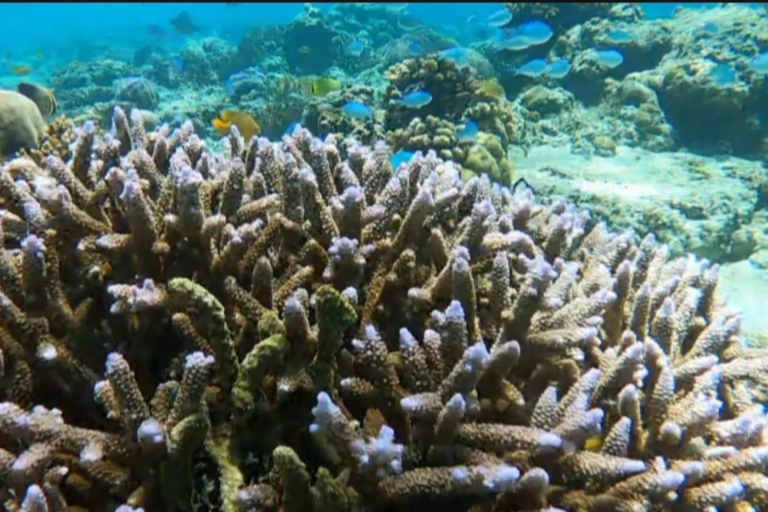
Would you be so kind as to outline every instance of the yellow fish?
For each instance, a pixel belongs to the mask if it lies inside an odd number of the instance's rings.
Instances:
[[[341,90],[341,82],[336,79],[325,77],[321,77],[319,78],[302,78],[300,81],[300,86],[301,90],[305,95],[320,96],[324,96],[333,91]]]
[[[298,53],[302,55],[306,55],[310,53],[311,53],[311,47],[306,45],[304,46],[303,46],[298,49]]]
[[[499,83],[497,79],[493,78],[493,79],[484,80],[480,85],[477,91],[483,95],[491,97],[495,99],[499,99],[506,96],[503,86]]]
[[[32,100],[37,106],[42,116],[47,117],[53,115],[57,110],[59,106],[53,91],[40,85],[26,82],[22,82],[17,85],[18,92]]]
[[[12,73],[16,76],[23,76],[31,74],[32,70],[31,66],[25,65],[15,65],[12,69]]]
[[[220,113],[219,117],[213,120],[213,126],[221,135],[225,136],[229,134],[230,130],[233,125],[237,127],[239,132],[243,137],[245,141],[249,141],[253,136],[261,133],[261,128],[252,115],[241,111],[229,110],[225,110]]]

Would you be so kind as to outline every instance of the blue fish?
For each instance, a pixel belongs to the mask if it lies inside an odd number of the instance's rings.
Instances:
[[[507,9],[501,9],[488,16],[485,21],[485,23],[493,27],[501,27],[505,25],[511,21],[513,17],[511,12]]]
[[[354,40],[346,45],[344,48],[344,53],[349,56],[357,57],[361,55],[365,47],[365,43],[360,40]]]
[[[535,59],[515,69],[515,73],[530,77],[537,77],[544,73],[548,66],[547,62],[543,59]]]
[[[396,169],[403,163],[407,163],[414,157],[415,153],[411,151],[401,150],[391,156],[390,161],[393,167]]]
[[[597,63],[605,67],[612,69],[622,64],[624,60],[623,56],[620,51],[614,50],[595,50],[595,55]]]
[[[227,79],[225,83],[225,90],[228,96],[233,96],[235,92],[233,76],[232,75],[227,78]]]
[[[459,142],[471,142],[477,139],[479,132],[478,124],[472,120],[465,122],[464,126],[457,134]]]
[[[423,45],[418,41],[412,41],[409,45],[409,50],[412,54],[417,55],[417,56],[422,54],[424,50],[423,49]]]
[[[721,63],[712,68],[708,74],[708,75],[717,85],[724,86],[734,83],[736,80],[736,73],[734,68],[730,65]]]
[[[571,64],[570,60],[566,59],[559,59],[549,64],[545,69],[544,74],[554,79],[560,79],[566,76],[569,72],[571,68]]]
[[[420,108],[429,104],[432,100],[432,95],[428,92],[424,90],[416,90],[408,93],[401,99],[393,100],[393,103],[401,105],[410,108]]]
[[[438,52],[438,57],[445,60],[451,60],[455,62],[458,67],[463,67],[469,64],[469,54],[467,49],[462,47],[454,47]]]
[[[748,65],[755,71],[761,73],[768,73],[768,52],[765,52],[753,58]]]
[[[289,136],[293,135],[293,134],[296,129],[301,127],[300,121],[296,121],[289,124],[285,131],[285,135],[289,135]]]
[[[720,30],[719,25],[713,22],[708,22],[704,24],[702,28],[704,32],[710,35],[714,35],[718,34]]]
[[[184,61],[182,57],[178,56],[172,59],[172,64],[174,69],[176,73],[182,73],[184,69]]]
[[[634,41],[636,39],[635,35],[631,33],[624,30],[616,30],[608,33],[608,38],[611,42],[616,43],[625,43]]]
[[[554,33],[551,27],[543,21],[538,20],[534,20],[525,23],[513,29],[512,34],[513,36],[521,36],[529,40],[532,45],[537,45],[545,43],[552,37]]]
[[[367,119],[373,117],[373,110],[369,106],[362,102],[354,100],[345,104],[342,108],[343,113],[348,116],[352,118],[359,119]]]
[[[520,35],[514,35],[510,37],[505,37],[496,42],[495,44],[496,48],[516,51],[524,50],[534,45],[533,44],[530,39],[524,36]]]

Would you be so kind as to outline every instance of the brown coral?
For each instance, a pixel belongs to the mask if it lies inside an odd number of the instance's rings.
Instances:
[[[7,509],[40,510],[78,506],[90,510],[181,510],[190,508],[191,495],[204,493],[214,471],[221,511],[253,509],[295,511],[414,510],[426,503],[450,510],[708,510],[721,506],[741,510],[764,506],[768,450],[764,442],[767,352],[741,343],[739,315],[714,301],[718,268],[692,258],[673,260],[649,237],[636,246],[630,233],[614,234],[569,203],[537,204],[529,192],[515,193],[477,177],[463,184],[458,167],[433,155],[417,156],[395,176],[384,143],[371,149],[350,141],[345,149],[299,130],[280,146],[255,137],[247,148],[235,130],[228,138],[225,155],[210,154],[189,123],[176,132],[145,134],[140,114],[115,110],[114,131],[102,136],[91,124],[81,128],[70,162],[50,155],[40,169],[27,159],[8,163],[0,174],[0,192],[6,207],[0,222],[7,244],[0,253],[0,341],[4,403],[0,404],[0,461]],[[194,471],[201,456],[210,463],[207,476]]]

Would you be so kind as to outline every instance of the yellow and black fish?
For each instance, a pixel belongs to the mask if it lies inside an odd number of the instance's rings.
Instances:
[[[20,82],[17,87],[18,92],[32,100],[37,106],[42,116],[47,117],[53,115],[57,111],[59,106],[54,93],[49,89],[40,85],[27,82]]]
[[[300,84],[301,92],[306,95],[319,96],[324,96],[331,92],[341,90],[341,82],[336,79],[326,77],[314,78],[309,78],[305,77],[300,79]]]

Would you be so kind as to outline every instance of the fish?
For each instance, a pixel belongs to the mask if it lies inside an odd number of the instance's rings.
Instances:
[[[487,79],[480,83],[478,90],[481,94],[497,99],[507,96],[504,89],[497,79],[493,78],[491,79]]]
[[[408,48],[411,53],[417,56],[422,54],[424,50],[422,44],[418,41],[413,41],[409,44]]]
[[[461,68],[467,66],[469,63],[469,53],[467,49],[462,47],[457,46],[439,52],[438,55],[439,58],[445,60],[450,60],[454,61],[457,66]]]
[[[532,20],[512,29],[512,37],[522,37],[528,40],[531,45],[539,45],[545,43],[550,40],[554,33],[551,27],[541,20]]]
[[[178,56],[172,59],[172,65],[176,73],[179,74],[183,72],[184,70],[184,61],[182,57]]]
[[[518,35],[507,38],[504,38],[494,43],[497,48],[501,49],[517,51],[523,50],[533,46],[533,45],[529,38],[524,36]]]
[[[167,39],[167,32],[161,27],[157,25],[148,25],[146,28],[149,35],[155,38],[160,39]]]
[[[614,43],[625,43],[633,41],[636,39],[635,35],[627,31],[623,30],[616,30],[608,33],[608,40]]]
[[[407,163],[412,159],[415,153],[411,151],[400,150],[391,156],[390,161],[394,169],[398,169],[400,165]]]
[[[410,108],[420,108],[429,104],[432,100],[432,95],[428,91],[422,90],[416,90],[408,93],[400,99],[393,100],[393,103]]]
[[[44,117],[48,117],[54,114],[58,109],[59,105],[53,91],[43,86],[37,84],[26,82],[22,82],[17,85],[17,91],[31,100],[36,104],[40,113]]]
[[[297,52],[302,55],[306,55],[310,53],[311,53],[311,47],[307,45],[305,45],[298,48]]]
[[[512,20],[513,16],[511,12],[507,9],[500,9],[487,17],[485,21],[486,24],[493,27],[501,27],[507,24]]]
[[[708,74],[708,77],[712,79],[717,85],[724,86],[734,83],[736,80],[736,70],[730,65],[721,63],[713,67]]]
[[[290,123],[286,129],[285,131],[285,135],[289,135],[289,136],[293,135],[296,129],[301,128],[301,125],[299,121],[295,121],[291,123]]]
[[[715,35],[719,33],[720,29],[719,25],[713,22],[707,22],[703,25],[702,29],[704,32],[710,35]]]
[[[476,140],[479,133],[479,129],[477,123],[474,121],[470,120],[464,123],[464,127],[458,131],[457,135],[459,142],[472,142]]]
[[[549,64],[543,73],[551,78],[558,79],[565,77],[569,72],[571,68],[571,64],[570,60],[566,59],[559,59]]]
[[[344,53],[349,56],[357,57],[360,56],[365,48],[365,42],[358,40],[353,40],[344,47]]]
[[[367,119],[373,117],[373,110],[369,106],[362,102],[356,100],[352,100],[345,104],[342,108],[342,112],[346,115],[352,118],[359,119]]]
[[[261,128],[252,115],[245,112],[234,110],[225,110],[220,113],[219,118],[214,118],[213,123],[214,128],[223,136],[228,135],[232,126],[236,126],[246,142],[250,140],[253,136],[261,133]]]
[[[39,59],[41,60],[45,58],[45,57],[44,53],[40,50],[36,50],[38,51],[35,51],[35,56]]]
[[[534,59],[518,67],[514,71],[518,74],[530,77],[537,77],[544,73],[548,65],[548,63],[543,59]]]
[[[341,82],[336,79],[328,77],[312,78],[314,77],[302,77],[299,81],[299,88],[304,95],[319,96],[324,96],[331,92],[341,90]]]
[[[752,59],[749,63],[750,68],[759,73],[768,73],[768,52],[765,52]]]
[[[622,64],[624,60],[623,56],[620,51],[614,50],[594,50],[596,61],[602,66],[612,69]]]
[[[32,67],[28,65],[20,64],[13,66],[12,71],[13,75],[18,76],[24,76],[28,75],[32,73]]]
[[[175,16],[170,22],[176,32],[186,35],[191,35],[201,30],[202,29],[192,21],[191,17],[187,11],[183,11]]]

